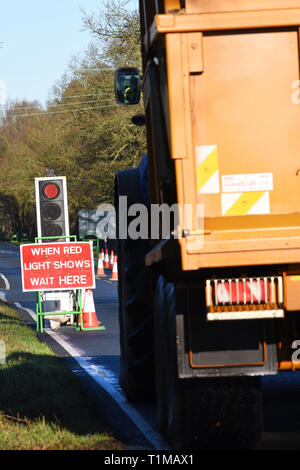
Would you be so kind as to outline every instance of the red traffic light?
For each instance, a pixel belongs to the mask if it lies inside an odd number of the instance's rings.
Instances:
[[[43,188],[43,193],[46,198],[51,199],[58,197],[60,190],[58,186],[54,183],[49,183],[51,184],[46,184]]]

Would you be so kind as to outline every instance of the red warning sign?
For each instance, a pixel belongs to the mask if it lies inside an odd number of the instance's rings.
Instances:
[[[95,282],[94,263],[92,243],[88,242],[67,242],[61,243],[33,244],[21,245],[21,263],[23,291],[71,290],[86,288],[92,289],[95,288]]]

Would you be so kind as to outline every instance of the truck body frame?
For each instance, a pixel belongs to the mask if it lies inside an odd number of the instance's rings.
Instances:
[[[300,152],[299,126],[300,108],[292,100],[299,77],[299,49],[300,1],[198,1],[186,0],[185,4],[178,2],[140,2],[144,67],[144,101],[147,125],[149,158],[149,177],[152,203],[160,204],[177,202],[179,206],[203,204],[204,208],[204,230],[200,231],[196,213],[188,226],[182,219],[177,230],[187,236],[155,245],[146,258],[147,266],[179,256],[174,244],[179,245],[182,271],[203,272],[202,279],[281,276],[283,284],[279,308],[284,308],[286,312],[300,310],[300,277],[300,251],[299,172],[297,159]],[[176,198],[168,193],[168,182],[175,178]],[[287,362],[283,361],[282,368],[287,369]],[[298,367],[290,361],[290,368]]]
[[[120,320],[122,327],[122,379],[129,392],[142,390],[141,383],[150,380],[144,373],[134,375],[131,371],[138,358],[143,363],[141,350],[134,346],[138,329],[131,326],[132,318],[142,332],[142,323],[149,320],[149,305],[153,305],[155,377],[159,422],[174,445],[183,438],[183,426],[206,441],[205,416],[214,416],[219,405],[224,416],[231,416],[232,410],[227,397],[241,396],[241,408],[234,415],[243,422],[243,403],[250,392],[247,420],[258,430],[258,421],[254,415],[249,418],[254,408],[259,409],[257,376],[277,374],[281,370],[298,370],[300,363],[293,359],[293,348],[300,331],[300,151],[299,125],[300,121],[300,0],[140,0],[143,87],[148,157],[148,175],[151,205],[177,205],[179,222],[174,224],[172,236],[139,244],[139,255],[145,258],[144,273],[152,273],[154,290],[142,283],[138,290],[144,289],[146,318],[142,317],[134,285],[128,278],[138,257],[129,260],[130,241],[121,245]],[[130,194],[131,203],[142,201],[141,190],[133,191],[126,182],[127,175],[120,173],[117,178],[116,195]],[[223,445],[236,426],[228,427],[224,417]],[[193,207],[192,215],[185,217],[184,207]],[[138,181],[138,173],[131,173],[130,181]],[[209,442],[218,443],[216,431]],[[187,410],[187,397],[194,397]],[[200,404],[206,400],[207,410]],[[147,343],[152,345],[150,332]]]

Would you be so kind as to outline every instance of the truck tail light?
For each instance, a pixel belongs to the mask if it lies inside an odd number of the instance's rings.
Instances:
[[[273,277],[261,277],[247,278],[206,280],[206,294],[207,320],[223,320],[246,319],[269,318],[284,318],[283,301],[283,284],[281,276]]]

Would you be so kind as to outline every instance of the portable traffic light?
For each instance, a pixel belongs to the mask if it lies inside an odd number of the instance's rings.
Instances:
[[[37,223],[38,237],[50,237],[69,236],[69,223],[67,197],[66,177],[45,177],[43,178],[35,178],[36,198]],[[63,241],[67,240],[63,238],[61,239],[56,239],[53,241]]]

